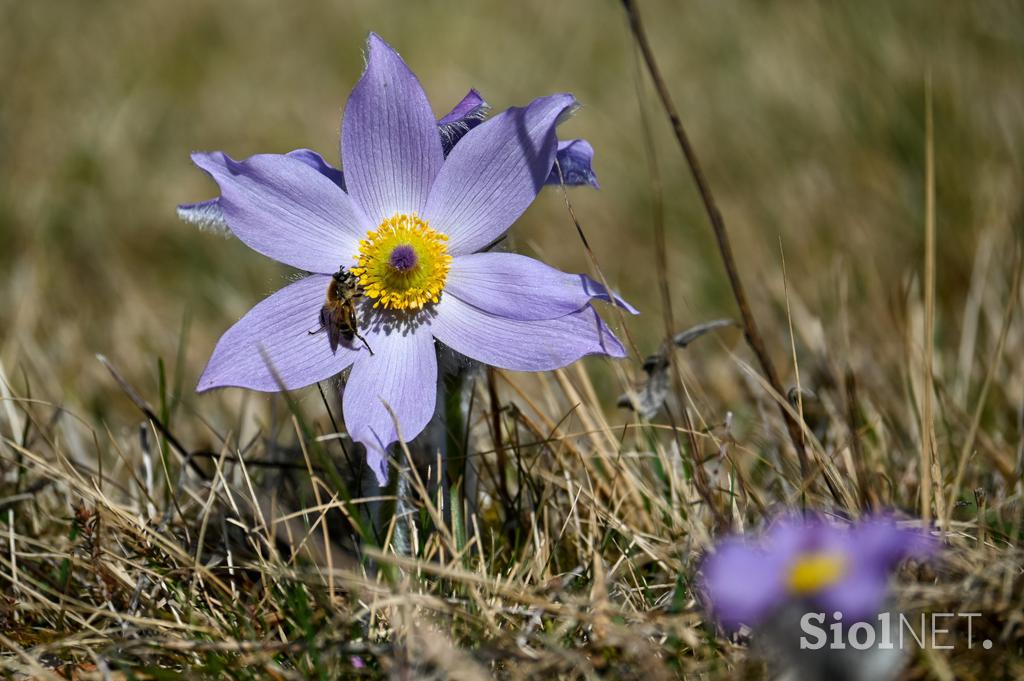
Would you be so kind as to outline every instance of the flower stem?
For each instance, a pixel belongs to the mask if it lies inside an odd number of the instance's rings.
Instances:
[[[457,370],[442,379],[444,383],[442,388],[444,402],[446,433],[446,471],[445,478],[448,486],[447,501],[450,511],[446,519],[452,532],[457,551],[461,552],[466,542],[466,534],[463,511],[466,499],[471,497],[473,492],[469,485],[470,479],[468,464],[468,441],[467,420],[463,405],[466,371]]]

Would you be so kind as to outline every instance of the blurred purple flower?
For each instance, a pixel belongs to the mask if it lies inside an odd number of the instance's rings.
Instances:
[[[527,209],[549,176],[559,147],[554,127],[577,106],[569,93],[543,97],[482,122],[483,100],[473,90],[438,127],[420,83],[395,51],[376,34],[369,35],[366,70],[347,101],[341,132],[344,177],[314,152],[302,149],[285,155],[258,155],[239,162],[220,152],[192,154],[193,161],[217,182],[222,194],[207,210],[220,211],[230,231],[257,252],[312,274],[281,289],[255,306],[222,336],[200,380],[198,391],[233,385],[263,391],[301,388],[352,368],[343,393],[344,418],[350,437],[366,446],[368,463],[382,483],[388,479],[385,449],[399,438],[396,420],[406,441],[422,431],[435,412],[437,373],[435,339],[462,355],[505,369],[526,371],[555,370],[591,353],[623,358],[625,349],[589,303],[594,298],[612,302],[635,314],[632,307],[585,275],[563,273],[530,258],[510,253],[484,252]],[[326,333],[316,333],[329,284],[341,265],[355,275],[366,296],[357,310],[358,329],[367,344],[346,341],[333,347]],[[453,140],[447,159],[444,152],[445,129]]]
[[[782,605],[796,603],[816,612],[841,612],[848,623],[876,615],[886,598],[889,575],[904,558],[928,556],[932,549],[931,538],[922,532],[900,528],[889,519],[871,519],[846,528],[816,520],[779,519],[758,542],[742,537],[731,537],[720,542],[715,552],[703,564],[703,590],[714,614],[725,627],[733,630],[743,624],[755,627],[778,611]]]

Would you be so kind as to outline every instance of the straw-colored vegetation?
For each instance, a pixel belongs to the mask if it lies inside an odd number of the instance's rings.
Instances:
[[[931,563],[906,566],[894,579],[894,609],[906,612],[980,612],[973,634],[995,646],[944,650],[908,651],[904,679],[1015,678],[1023,675],[1024,318],[1020,277],[1024,132],[1024,14],[1015,3],[642,2],[653,49],[730,231],[740,274],[785,394],[774,394],[738,328],[724,325],[667,354],[667,406],[646,417],[615,405],[620,394],[644,390],[643,362],[673,333],[719,318],[739,319],[700,199],[617,3],[356,3],[44,2],[0,4],[0,674],[15,678],[172,678],[179,674],[233,678],[760,678],[769,672],[742,637],[727,638],[708,618],[696,590],[700,558],[720,535],[759,527],[773,515],[806,507],[843,519],[885,509],[922,528],[924,514],[947,548]],[[588,256],[559,189],[549,188],[512,232],[513,246],[565,269],[599,271],[644,313],[634,320],[603,310],[633,353],[628,361],[591,360],[539,377],[482,369],[471,376],[468,428],[451,439],[465,448],[470,473],[453,494],[437,494],[411,473],[398,489],[413,512],[375,531],[339,417],[337,386],[326,383],[285,397],[227,391],[197,396],[192,388],[219,333],[290,274],[233,241],[178,223],[174,204],[209,197],[216,189],[187,160],[192,149],[223,149],[237,156],[309,146],[334,159],[340,109],[362,66],[360,47],[369,29],[384,35],[418,72],[439,114],[475,85],[497,110],[557,90],[571,90],[585,106],[562,132],[592,141],[602,190],[572,189],[567,197],[593,252]],[[779,403],[794,416],[809,461],[804,482]],[[933,105],[934,176],[929,172],[926,103]]]

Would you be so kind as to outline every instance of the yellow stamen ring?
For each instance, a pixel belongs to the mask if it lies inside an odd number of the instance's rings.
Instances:
[[[350,270],[357,277],[365,295],[375,300],[374,307],[398,310],[416,310],[428,303],[437,303],[444,286],[452,258],[447,252],[447,235],[432,229],[426,221],[413,214],[396,214],[382,222],[377,229],[368,233],[365,239],[360,241],[357,265]]]
[[[840,553],[830,552],[813,552],[804,554],[798,557],[789,569],[787,577],[787,586],[791,593],[799,595],[806,595],[817,592],[834,584],[846,573],[847,562],[846,557]]]

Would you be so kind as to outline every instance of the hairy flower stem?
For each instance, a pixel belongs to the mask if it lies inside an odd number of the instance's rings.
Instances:
[[[388,544],[397,555],[410,555],[409,534],[405,520],[409,511],[407,474],[400,465],[392,465],[387,485],[378,488],[382,499],[374,519],[374,528],[378,544],[386,549]],[[393,446],[391,454],[398,462],[404,457],[400,446]],[[370,479],[371,486],[377,483],[371,474]],[[387,535],[391,532],[390,539]]]
[[[453,489],[460,485],[465,476],[466,456],[464,439],[465,427],[465,419],[462,406],[462,397],[464,382],[464,372],[456,371],[440,379],[443,384],[442,391],[444,395],[439,395],[439,403],[443,399],[446,430],[446,442],[448,455],[445,467],[445,474],[449,485]]]
[[[456,550],[461,551],[465,543],[466,536],[463,511],[467,500],[471,509],[476,487],[472,483],[472,470],[468,462],[467,416],[464,401],[467,370],[458,368],[444,379],[445,391],[444,399],[448,457],[444,476],[447,487],[445,521],[448,523],[456,543]]]

